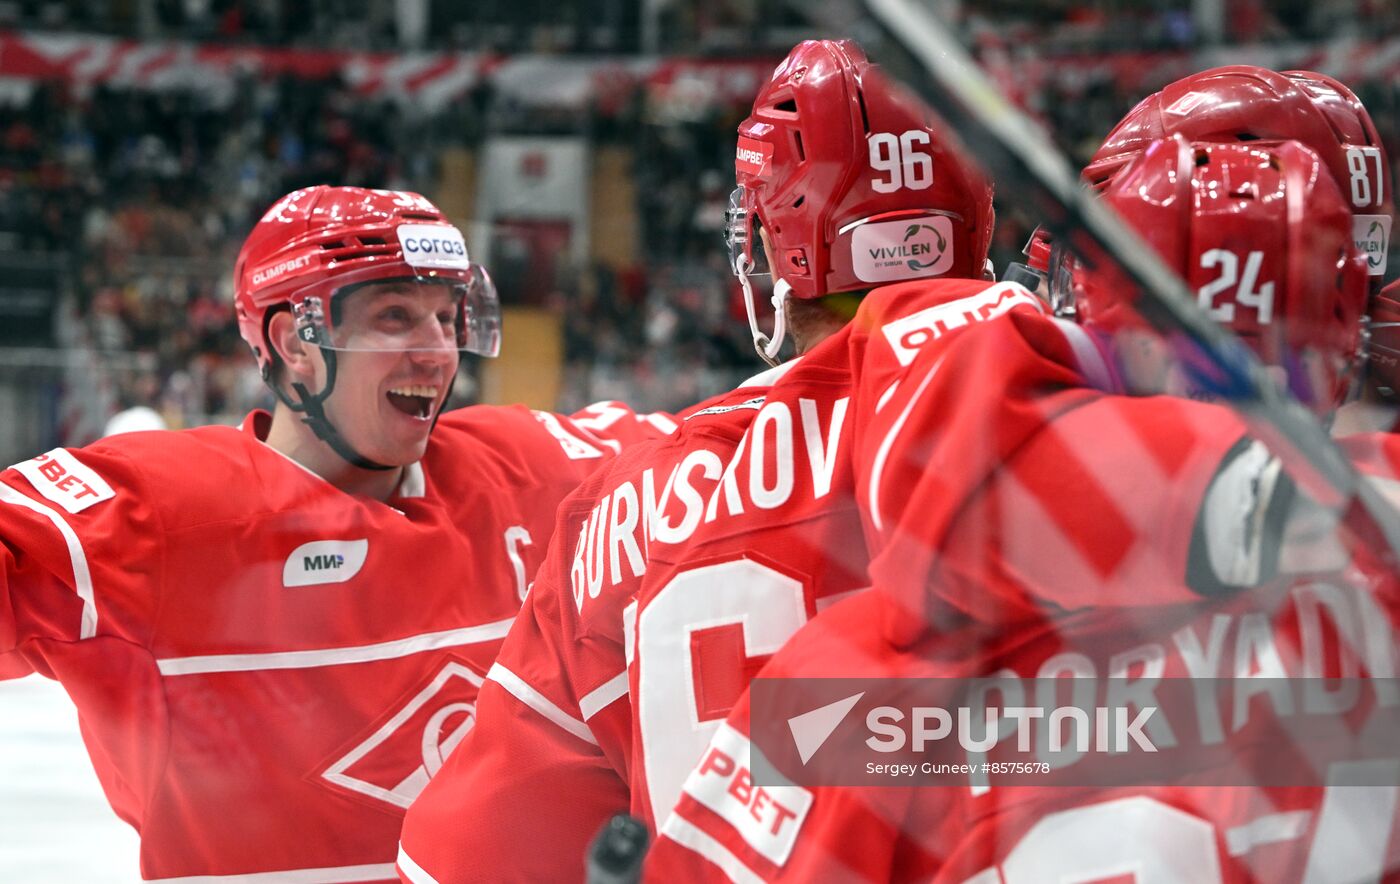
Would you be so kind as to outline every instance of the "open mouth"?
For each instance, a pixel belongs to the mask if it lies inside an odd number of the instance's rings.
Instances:
[[[393,407],[409,416],[425,420],[430,416],[439,393],[436,387],[425,385],[410,385],[390,389],[385,396]]]

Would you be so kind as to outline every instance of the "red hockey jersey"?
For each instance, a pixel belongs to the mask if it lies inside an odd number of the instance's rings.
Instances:
[[[409,882],[456,882],[511,873],[525,879],[578,874],[586,843],[612,813],[627,809],[654,827],[669,812],[689,771],[753,675],[798,627],[833,599],[866,586],[868,560],[853,475],[852,366],[861,364],[871,339],[896,357],[869,373],[868,384],[889,384],[926,339],[1013,309],[1040,313],[1038,302],[1018,286],[945,280],[885,288],[869,295],[855,320],[803,356],[689,415],[675,437],[626,453],[567,502],[536,586],[484,688],[470,750],[427,790],[406,819],[399,871]],[[464,833],[460,821],[487,814],[497,823],[492,829]]]
[[[1261,546],[1284,498],[1278,465],[1243,438],[1243,426],[1225,409],[1181,400],[1117,397],[1111,366],[1081,329],[1018,310],[957,335],[922,335],[917,352],[903,357],[871,345],[860,363],[881,374],[857,379],[856,477],[862,506],[874,530],[873,591],[835,606],[798,633],[762,673],[766,677],[942,678],[986,675],[1005,669],[1027,678],[1054,672],[1072,657],[1103,675],[1137,660],[1158,678],[1328,674],[1351,654],[1360,673],[1393,678],[1397,600],[1387,575],[1334,571],[1260,590],[1203,601],[1202,594],[1258,583],[1272,564]],[[1133,789],[767,787],[760,802],[751,774],[747,697],[709,747],[647,862],[653,880],[933,880],[950,884],[1107,879],[1150,872],[1160,881],[1351,880],[1376,879],[1393,865],[1395,850],[1388,846],[1396,789],[1162,787]]]
[[[1152,761],[1192,771],[1178,783],[1147,786],[1029,785],[924,784],[859,787],[754,786],[747,694],[694,771],[647,862],[647,881],[930,881],[939,884],[1025,884],[1043,881],[1157,881],[1172,884],[1400,880],[1400,839],[1395,838],[1399,759],[1348,760],[1318,772],[1338,785],[1232,785],[1245,780],[1198,766],[1206,737],[1197,735],[1198,720],[1178,721],[1179,707],[1164,707],[1177,742]],[[1011,671],[1027,679],[1054,670],[1100,681],[1125,661],[1134,661],[1134,675],[1168,687],[1174,679],[1230,679],[1208,689],[1219,710],[1217,724],[1238,770],[1297,762],[1292,748],[1260,740],[1261,720],[1307,714],[1305,706],[1275,701],[1273,687],[1247,675],[1301,678],[1316,673],[1336,677],[1347,658],[1357,673],[1390,679],[1376,693],[1394,692],[1395,628],[1400,602],[1392,586],[1378,594],[1372,584],[1333,577],[1208,603],[1167,606],[1147,621],[1123,609],[1104,608],[1066,620],[1009,624],[1003,648],[956,632],[901,645],[881,625],[891,621],[890,601],[877,589],[834,606],[797,634],[761,674],[766,678],[804,677],[940,679]]]
[[[582,875],[585,846],[611,814],[628,809],[647,820],[673,805],[682,780],[761,663],[828,599],[865,586],[867,560],[849,466],[849,378],[843,333],[805,355],[687,413],[680,430],[667,440],[631,449],[590,480],[561,508],[555,539],[524,609],[483,689],[477,727],[468,744],[471,762],[450,764],[410,811],[405,823],[399,871],[408,882],[565,879]],[[467,831],[461,820],[490,817],[493,825]]]
[[[387,503],[348,495],[261,442],[269,416],[254,412],[241,429],[219,427],[118,436],[79,450],[57,449],[0,473],[0,671],[12,676],[35,671],[62,681],[77,705],[85,741],[111,806],[140,832],[142,873],[147,880],[214,880],[208,877],[285,873],[325,882],[394,880],[393,860],[403,812],[472,725],[477,692],[513,619],[548,541],[558,503],[619,444],[662,429],[606,404],[582,416],[607,435],[603,439],[561,416],[514,407],[475,407],[444,414],[425,453]]]

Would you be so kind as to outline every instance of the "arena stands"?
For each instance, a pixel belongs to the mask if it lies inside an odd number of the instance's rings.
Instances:
[[[443,192],[468,187],[450,172],[457,156],[469,165],[491,139],[504,135],[567,136],[591,150],[591,193],[609,221],[588,249],[544,264],[499,248],[488,257],[507,304],[533,305],[558,315],[565,357],[560,409],[615,396],[645,408],[678,408],[758,370],[719,241],[723,210],[732,178],[732,137],[746,100],[774,60],[760,45],[739,56],[501,54],[461,50],[451,27],[432,28],[434,51],[333,49],[348,38],[328,31],[318,48],[307,47],[254,13],[254,3],[164,4],[151,41],[101,4],[0,3],[0,20],[28,26],[0,39],[0,248],[9,263],[31,261],[52,269],[57,348],[0,346],[0,366],[21,378],[11,396],[42,388],[29,409],[36,421],[21,438],[0,437],[0,449],[11,454],[92,440],[112,413],[133,404],[153,404],[172,426],[234,420],[265,396],[235,334],[229,295],[231,250],[267,203],[289,188],[323,182],[415,189],[469,212],[474,195]],[[1168,12],[1098,14],[1084,7],[1001,4],[1023,10],[1025,24],[1063,36],[1026,48],[1013,28],[979,31],[979,12],[963,8],[961,26],[999,82],[1046,123],[1066,151],[1081,161],[1135,98],[1186,72],[1227,60],[1189,34],[1176,40]],[[1395,17],[1382,15],[1369,41],[1292,42],[1327,26],[1322,13],[1285,10],[1254,32],[1259,42],[1230,53],[1264,65],[1331,70],[1353,84],[1392,140],[1397,107]],[[1018,254],[1031,226],[1003,194],[993,258],[999,268]],[[1102,52],[1104,37],[1122,30],[1127,15],[1138,37],[1129,51]],[[392,47],[395,24],[357,19],[380,36],[361,45]],[[175,15],[175,8],[205,10],[204,18]]]

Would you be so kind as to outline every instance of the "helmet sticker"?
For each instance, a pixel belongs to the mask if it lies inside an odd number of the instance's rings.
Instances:
[[[885,282],[940,275],[948,271],[954,263],[953,224],[947,216],[929,216],[921,218],[865,224],[856,228],[852,236],[852,264],[858,279],[867,282]]]
[[[469,269],[471,265],[462,233],[456,227],[442,224],[405,224],[399,226],[396,231],[402,250],[404,261],[415,268],[436,268]]]
[[[252,274],[253,285],[260,286],[275,280],[287,272],[302,269],[310,263],[311,255],[303,255],[295,258],[281,261],[269,267],[260,268]]]
[[[1357,250],[1366,258],[1368,274],[1373,277],[1385,276],[1386,270],[1392,217],[1387,214],[1353,215],[1353,237]]]
[[[762,178],[768,174],[770,163],[773,153],[773,146],[769,143],[746,137],[741,135],[738,139],[736,153],[736,167],[739,172]]]

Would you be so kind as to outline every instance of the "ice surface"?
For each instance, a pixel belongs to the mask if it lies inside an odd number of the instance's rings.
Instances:
[[[80,737],[75,708],[58,683],[35,675],[16,680],[0,682],[0,881],[28,884],[132,884],[140,881],[137,834],[108,807]]]

